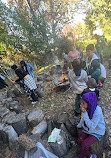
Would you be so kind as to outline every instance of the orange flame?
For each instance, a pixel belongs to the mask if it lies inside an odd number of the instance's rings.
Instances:
[[[64,75],[62,71],[62,76],[60,80],[62,82],[64,82],[68,80],[67,75]]]

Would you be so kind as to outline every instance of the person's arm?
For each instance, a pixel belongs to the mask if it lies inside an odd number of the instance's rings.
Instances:
[[[95,112],[94,113],[93,118],[90,120],[87,112],[82,112],[82,115],[81,115],[85,122],[87,126],[90,130],[94,130],[98,124],[98,123],[100,120],[100,113],[98,112],[99,113]]]
[[[97,81],[98,80],[101,73],[100,69],[98,67],[91,75],[91,77],[95,79]]]
[[[78,122],[77,128],[82,128],[82,125],[84,121],[81,117],[81,119],[79,123]]]
[[[24,77],[23,77],[22,73],[18,68],[15,72],[18,77],[18,79],[14,81],[16,82],[16,83],[20,81],[21,79],[22,81]]]

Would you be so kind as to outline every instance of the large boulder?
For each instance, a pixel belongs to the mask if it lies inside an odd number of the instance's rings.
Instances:
[[[2,91],[4,92],[0,92],[0,102],[2,102],[4,98],[5,99],[7,96],[7,91]]]
[[[33,109],[31,113],[29,114],[27,118],[29,122],[29,124],[31,127],[35,127],[37,125],[44,119],[44,115],[42,110],[38,108],[39,109]]]
[[[39,123],[36,127],[34,127],[31,133],[34,134],[39,134],[41,136],[46,132],[47,128],[47,124],[46,120],[43,120],[43,121]]]
[[[8,114],[9,114],[10,111],[6,108],[5,107],[1,107],[0,110],[0,117],[2,118],[6,116]]]
[[[71,135],[71,136],[76,137],[77,137],[77,124],[79,123],[80,119],[79,117],[68,117],[70,118],[66,121],[65,126],[66,124],[66,129],[68,130]]]
[[[16,132],[12,126],[9,126],[4,124],[0,124],[0,133],[3,143],[8,143],[11,150],[15,149],[16,147],[17,142],[18,138],[18,136]]]
[[[37,149],[35,141],[34,141],[29,137],[24,134],[22,134],[21,136],[20,134],[18,141],[21,146],[27,151],[31,153],[34,153]]]
[[[14,128],[18,135],[22,135],[20,134],[25,133],[29,130],[28,129],[26,117],[24,113],[17,114],[13,113],[12,115],[9,115],[4,118],[4,120],[8,125],[12,125],[13,129]]]

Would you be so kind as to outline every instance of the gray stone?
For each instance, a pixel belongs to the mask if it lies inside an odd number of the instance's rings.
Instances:
[[[15,111],[17,114],[21,112],[21,110],[19,106],[19,102],[18,101],[14,101],[9,104],[9,108],[11,111]]]
[[[0,102],[2,102],[2,100],[6,98],[6,96],[5,92],[0,92]]]
[[[13,94],[17,97],[21,96],[22,93],[20,89],[18,88],[14,88],[13,90]]]
[[[22,135],[20,134],[25,133],[29,130],[28,129],[26,117],[24,113],[19,113],[21,114],[14,114],[9,116],[5,118],[5,121],[8,125],[12,125],[13,129],[14,128],[18,135]]]
[[[12,102],[12,97],[8,97],[10,98],[3,99],[2,102],[4,104],[6,104],[8,101],[8,103]]]
[[[35,127],[37,125],[43,120],[44,116],[44,115],[41,109],[37,108],[39,109],[33,109],[31,113],[29,114],[27,118],[28,118],[29,123],[31,127]]]
[[[10,111],[6,108],[5,107],[1,107],[0,112],[0,117],[2,118],[7,115]]]
[[[36,82],[37,87],[41,89],[42,88],[44,88],[44,84],[43,81],[37,81],[37,84]]]
[[[13,91],[14,90],[8,89],[7,93],[7,97],[10,97],[14,98],[15,96],[13,92]]]
[[[0,124],[0,133],[3,143],[8,143],[10,148],[11,150],[12,148],[12,150],[16,148],[16,144],[18,139],[18,136],[16,132],[12,126],[9,126],[4,124]]]
[[[36,127],[34,127],[31,133],[34,134],[40,134],[41,137],[46,131],[47,129],[47,124],[46,120],[43,120],[43,121],[39,123]]]
[[[45,96],[44,90],[43,90],[39,88],[36,89],[36,94],[37,94],[39,98],[41,98]]]

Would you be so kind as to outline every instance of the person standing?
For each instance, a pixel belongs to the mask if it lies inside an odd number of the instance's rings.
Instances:
[[[14,81],[11,82],[13,83],[17,83],[21,80],[24,80],[24,84],[30,89],[32,101],[32,104],[34,104],[38,101],[38,97],[34,94],[36,93],[34,92],[37,87],[35,81],[32,77],[32,76],[29,75],[25,70],[21,69],[19,69],[16,65],[12,65],[11,67],[15,72],[15,73],[18,77],[18,79]]]
[[[68,59],[71,64],[75,59],[81,58],[80,57],[80,52],[76,50],[76,46],[74,45],[73,44],[72,49],[68,54]]]
[[[34,78],[34,67],[29,63],[25,63],[25,61],[23,60],[21,61],[20,62],[21,68],[27,72],[28,74]]]

